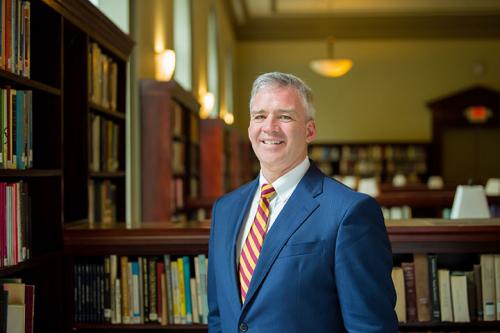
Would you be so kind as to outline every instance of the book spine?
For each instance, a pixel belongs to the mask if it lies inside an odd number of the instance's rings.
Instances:
[[[186,305],[186,323],[188,324],[192,324],[193,322],[193,315],[191,298],[190,277],[191,279],[190,266],[190,260],[188,256],[184,256],[183,258],[184,277],[185,295]]]
[[[433,254],[428,256],[429,262],[429,275],[430,291],[431,307],[432,321],[440,321],[441,316],[440,312],[439,299],[438,276],[437,275],[437,255]]]
[[[403,269],[405,282],[406,292],[407,318],[408,322],[415,322],[418,320],[417,313],[416,297],[415,280],[414,264],[406,262],[401,265]]]
[[[178,277],[179,294],[180,306],[180,312],[181,324],[185,324],[187,323],[186,316],[186,295],[185,291],[186,291],[184,283],[184,266],[182,257],[177,259]]]
[[[167,306],[168,322],[170,323],[174,323],[173,302],[173,295],[171,267],[171,262],[170,255],[166,254],[164,256],[165,275],[166,279],[167,297]]]

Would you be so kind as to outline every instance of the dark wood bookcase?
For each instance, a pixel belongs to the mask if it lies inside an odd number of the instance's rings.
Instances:
[[[393,251],[395,265],[417,253],[437,254],[440,258],[438,262],[438,268],[459,269],[466,270],[479,262],[478,254],[491,253],[500,253],[500,219],[468,220],[455,221],[436,219],[413,219],[409,220],[387,221],[386,224]],[[139,229],[126,229],[122,227],[90,227],[86,224],[67,229],[64,236],[65,248],[73,256],[102,256],[112,254],[137,256],[142,255],[158,255],[167,253],[174,255],[191,255],[208,252],[209,222],[199,223],[183,224],[165,223],[160,225],[144,223]],[[498,328],[499,322],[479,322],[466,323],[417,322],[400,324],[401,332],[448,332],[459,331],[476,332],[489,331]],[[164,326],[148,324],[134,325],[80,324],[73,327],[75,331],[87,332],[124,331],[172,331],[207,332],[206,325],[170,325]]]
[[[65,275],[63,251],[64,226],[75,221],[88,221],[88,183],[90,179],[109,180],[116,184],[115,199],[117,221],[125,221],[125,142],[126,70],[128,58],[134,42],[86,0],[61,1],[30,0],[30,77],[24,77],[0,68],[0,87],[32,91],[32,167],[25,169],[0,169],[0,182],[8,183],[21,181],[28,185],[29,205],[29,220],[30,256],[27,260],[16,265],[0,268],[0,278],[22,278],[23,282],[35,285],[34,332],[59,332],[68,331],[72,315],[66,308],[73,296]],[[89,46],[95,42],[106,55],[116,63],[116,107],[96,105],[90,101],[88,88]],[[114,171],[91,171],[89,166],[90,142],[89,118],[93,114],[99,114],[117,124],[115,154],[117,166]]]
[[[406,176],[409,182],[413,183],[426,181],[429,174],[428,160],[429,156],[430,144],[423,142],[374,142],[330,143],[326,142],[324,143],[312,143],[309,147],[309,155],[317,164],[320,169],[326,174],[332,176],[336,175],[345,176],[374,177],[378,177],[381,182],[391,182],[394,174],[402,174]]]
[[[225,124],[223,120],[219,119],[205,119],[201,121],[201,164],[203,167],[201,170],[201,197],[206,200],[214,200],[218,197],[238,187],[249,180],[251,176],[249,161],[249,153],[253,154],[247,140],[243,138],[235,129]]]
[[[140,84],[141,98],[141,142],[142,218],[144,222],[159,221],[184,220],[196,218],[190,210],[187,202],[198,197],[200,193],[200,135],[199,104],[191,93],[185,90],[174,81],[165,82],[150,80],[142,80]]]
[[[498,142],[500,138],[500,92],[484,86],[476,85],[432,100],[427,105],[432,113],[432,130],[433,138],[430,168],[433,174],[441,174],[445,181],[464,184],[470,182],[484,185],[487,179],[491,177],[500,177],[500,155],[496,153]]]

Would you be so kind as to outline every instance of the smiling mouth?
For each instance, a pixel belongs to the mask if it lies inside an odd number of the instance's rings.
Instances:
[[[266,145],[278,145],[284,143],[284,141],[278,140],[261,140],[261,144],[262,143]]]

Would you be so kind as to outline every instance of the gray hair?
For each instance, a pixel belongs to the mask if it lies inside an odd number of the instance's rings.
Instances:
[[[303,101],[306,112],[307,119],[311,120],[315,118],[315,110],[313,106],[313,96],[311,88],[302,80],[296,76],[292,74],[277,72],[271,72],[262,74],[255,79],[252,88],[250,100],[250,108],[258,91],[263,88],[290,87],[296,89]]]

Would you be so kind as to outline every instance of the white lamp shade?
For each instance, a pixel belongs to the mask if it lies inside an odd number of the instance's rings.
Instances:
[[[491,178],[487,180],[486,187],[485,191],[487,195],[492,196],[500,196],[500,178]]]
[[[451,219],[470,218],[490,218],[490,213],[484,187],[480,185],[475,186],[459,185],[456,190],[452,208],[450,217]]]

